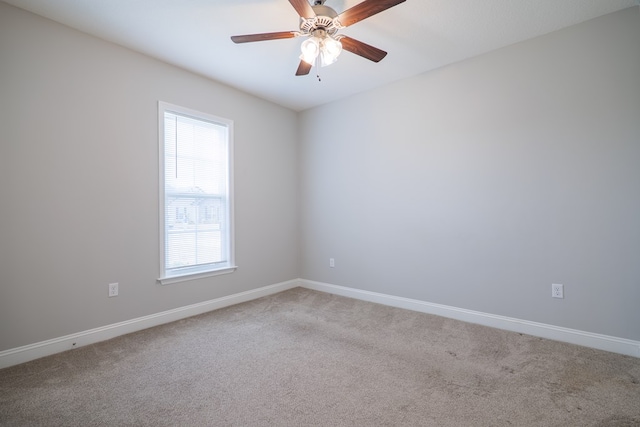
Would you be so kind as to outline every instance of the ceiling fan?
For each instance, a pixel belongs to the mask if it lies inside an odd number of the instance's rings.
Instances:
[[[387,52],[342,34],[337,34],[340,30],[399,4],[407,0],[365,0],[339,14],[329,7],[324,5],[325,0],[315,0],[313,6],[306,0],[288,0],[300,17],[299,31],[288,31],[232,36],[231,40],[236,43],[241,43],[301,37],[308,37],[301,45],[302,53],[300,57],[300,63],[296,72],[296,76],[307,75],[314,65],[325,66],[335,62],[343,49],[377,63],[386,56]]]

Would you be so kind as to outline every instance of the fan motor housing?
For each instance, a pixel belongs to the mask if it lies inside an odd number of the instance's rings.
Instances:
[[[322,5],[313,5],[315,6],[311,6],[317,16],[323,16],[328,17],[332,19],[338,16],[338,15],[335,11],[335,10],[330,7]]]
[[[303,34],[310,34],[319,29],[325,30],[328,35],[334,35],[341,28],[337,20],[333,19],[339,15],[332,8],[319,4],[321,5],[313,5],[312,7],[316,15],[314,18],[305,19],[301,17],[300,29]]]

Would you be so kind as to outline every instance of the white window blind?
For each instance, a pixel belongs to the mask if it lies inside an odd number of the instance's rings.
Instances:
[[[234,271],[231,186],[232,148],[232,121],[160,102],[159,113],[161,133],[160,141],[161,161],[161,260],[162,268],[160,281],[164,283],[176,278],[191,278]]]

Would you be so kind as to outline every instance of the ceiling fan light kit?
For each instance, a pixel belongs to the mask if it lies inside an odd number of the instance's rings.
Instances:
[[[318,58],[320,59],[320,66],[324,67],[335,62],[342,51],[342,44],[337,40],[328,35],[324,29],[318,29],[313,32],[312,36],[305,40],[301,45],[302,54],[300,55],[300,59],[311,65],[315,65]]]
[[[324,5],[324,0],[315,0],[313,6],[309,4],[307,0],[288,0],[300,16],[299,31],[278,32],[232,36],[232,42],[241,43],[301,37],[308,37],[301,45],[300,63],[297,70],[296,75],[307,75],[313,65],[327,66],[335,62],[343,49],[377,63],[386,56],[386,52],[344,35],[338,34],[338,31],[403,2],[407,0],[366,0],[339,14],[329,7]]]

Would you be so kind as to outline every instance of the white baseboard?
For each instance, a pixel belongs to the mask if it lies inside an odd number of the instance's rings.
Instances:
[[[0,352],[0,369],[15,365],[68,350],[103,341],[134,332],[193,316],[236,304],[252,300],[300,286],[300,280],[292,280],[207,301],[154,314],[85,331]]]
[[[217,309],[248,301],[294,288],[298,286],[319,291],[386,305],[440,316],[569,343],[636,357],[640,357],[640,341],[636,341],[512,318],[411,299],[302,279],[296,279],[280,283],[138,318],[20,347],[0,352],[0,369],[15,365],[75,348],[81,347],[152,327],[204,313]]]
[[[640,341],[631,340],[561,327],[513,318],[469,310],[438,304],[340,286],[324,283],[301,279],[300,286],[305,288],[381,304],[440,316],[501,329],[602,350],[640,358]]]

